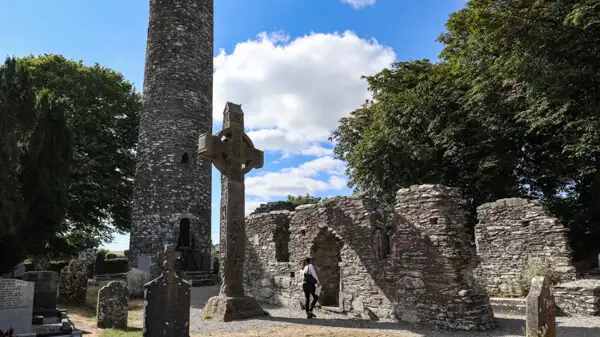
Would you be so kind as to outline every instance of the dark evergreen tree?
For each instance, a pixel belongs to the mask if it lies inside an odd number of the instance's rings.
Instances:
[[[22,67],[13,59],[7,59],[4,65],[0,67],[0,157],[0,178],[2,182],[0,188],[0,273],[7,272],[27,255],[47,251],[49,244],[64,234],[66,228],[64,218],[66,211],[68,180],[70,172],[72,145],[70,132],[66,123],[64,105],[46,90],[42,90],[36,95],[27,69]]]

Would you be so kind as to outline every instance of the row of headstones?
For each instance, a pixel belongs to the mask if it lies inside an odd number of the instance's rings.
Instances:
[[[37,334],[43,331],[43,325],[61,324],[62,318],[57,307],[57,300],[65,298],[60,296],[59,276],[57,272],[45,271],[27,272],[20,279],[4,278],[0,279],[0,330],[7,331],[13,327],[15,334],[28,334],[32,332],[32,322],[36,321],[36,315],[41,315],[36,325],[42,326],[36,329]],[[127,328],[128,293],[126,283],[122,281],[113,281],[100,289],[98,293],[97,310],[97,327],[102,328]],[[81,301],[81,297],[69,294],[69,300]],[[69,326],[59,326],[60,331],[66,331]],[[82,300],[85,301],[85,293]]]

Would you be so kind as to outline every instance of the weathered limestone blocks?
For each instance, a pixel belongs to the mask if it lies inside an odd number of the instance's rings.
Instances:
[[[251,215],[258,214],[269,213],[272,211],[280,211],[284,210],[287,211],[291,211],[295,210],[296,206],[292,203],[287,201],[278,201],[274,202],[268,202],[264,204],[262,204],[254,210],[251,214]]]
[[[553,292],[560,314],[570,316],[600,316],[600,280],[590,279],[582,279],[580,280],[554,285]]]
[[[520,283],[525,266],[530,263],[544,265],[551,265],[563,281],[572,280],[575,276],[575,270],[571,263],[571,252],[568,244],[567,229],[542,206],[538,201],[515,198],[509,198],[481,205],[477,209],[477,215],[479,222],[475,228],[475,237],[478,257],[481,262],[476,271],[476,275],[479,281],[486,286],[488,292],[493,295],[503,293],[519,293],[521,289]]]
[[[97,327],[103,329],[115,328],[116,329],[124,329],[127,327],[128,309],[128,304],[127,287],[124,281],[112,281],[98,291],[97,312]]]
[[[359,318],[387,321],[402,321],[416,322],[445,328],[467,330],[488,330],[495,326],[492,310],[485,290],[477,285],[471,273],[473,253],[465,233],[465,213],[455,190],[437,185],[423,185],[399,190],[395,210],[382,208],[372,199],[357,197],[336,197],[319,204],[298,206],[294,211],[275,211],[250,215],[246,220],[248,238],[244,279],[246,288],[250,295],[262,301],[285,306],[298,306],[302,299],[300,267],[298,262],[305,256],[311,257],[323,286],[323,292],[319,300],[322,309],[342,311]]]

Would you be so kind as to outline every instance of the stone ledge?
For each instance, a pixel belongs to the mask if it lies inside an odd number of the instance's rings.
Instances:
[[[520,316],[524,316],[526,313],[526,302],[525,298],[501,298],[498,297],[494,298],[490,298],[490,303],[492,307],[494,314],[516,315]]]

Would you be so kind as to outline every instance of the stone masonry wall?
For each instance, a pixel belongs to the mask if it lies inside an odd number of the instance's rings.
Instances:
[[[213,16],[213,0],[150,0],[150,7],[143,96],[144,108],[141,117],[133,202],[129,262],[130,267],[137,267],[137,255],[144,254],[154,257],[152,273],[155,277],[160,273],[161,261],[156,260],[156,252],[162,250],[165,244],[177,244],[180,223],[189,221],[189,227],[194,239],[194,253],[197,257],[210,254],[211,244],[210,226],[211,186],[211,161],[197,154],[199,134],[212,132]]]
[[[292,203],[287,201],[278,201],[274,202],[268,202],[264,204],[260,204],[260,206],[255,209],[251,214],[250,212],[251,215],[256,214],[264,213],[268,213],[272,211],[277,211],[284,210],[291,211],[295,210],[296,206]]]
[[[525,265],[550,265],[561,275],[563,281],[575,279],[575,270],[571,263],[571,255],[567,235],[567,229],[542,206],[538,201],[515,198],[510,198],[484,204],[477,208],[477,215],[479,222],[475,227],[477,254],[480,260],[480,264],[476,270],[476,276],[481,283],[485,285],[489,294],[494,295],[505,293],[519,293],[521,289],[519,284]]]
[[[294,211],[276,211],[248,216],[246,221],[248,238],[244,281],[248,294],[268,303],[296,307],[303,299],[299,261],[306,256],[311,256],[323,287],[320,303],[323,307],[334,307],[356,317],[389,321],[417,322],[444,328],[467,330],[486,330],[495,327],[492,310],[484,289],[476,284],[470,270],[472,256],[464,230],[465,218],[455,191],[439,185],[423,185],[399,190],[395,211],[383,209],[371,199],[355,197],[336,197],[319,204],[298,206]],[[280,243],[288,240],[287,245]]]
[[[579,280],[558,284],[553,287],[553,292],[558,310],[559,314],[570,316],[600,316],[600,280],[592,279],[581,279]]]

